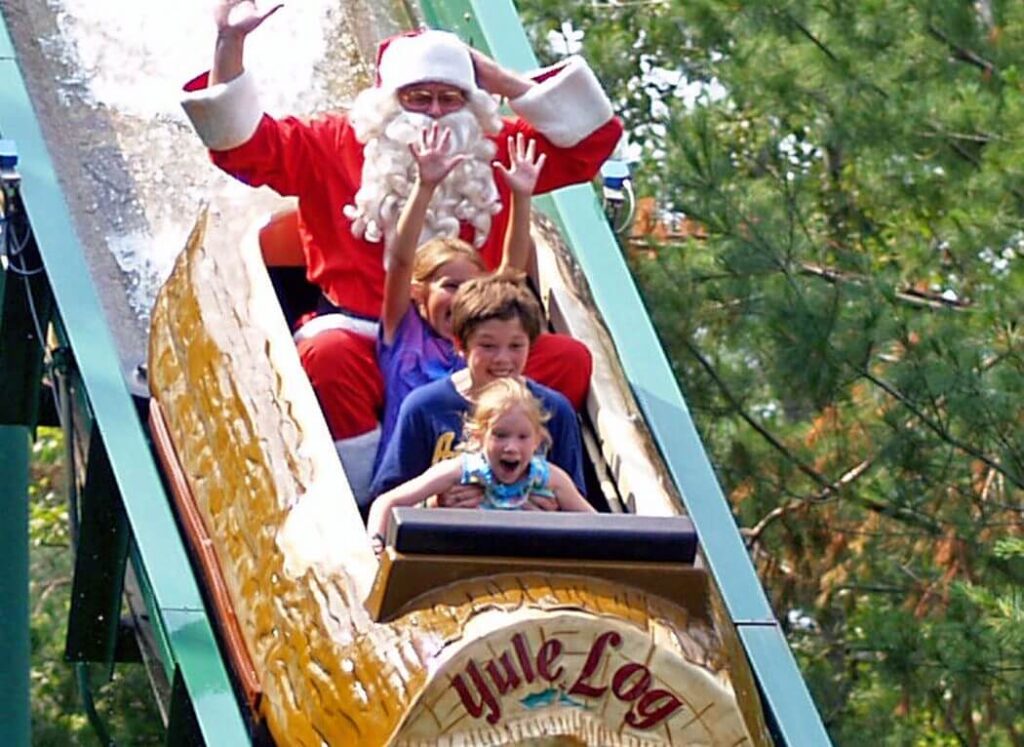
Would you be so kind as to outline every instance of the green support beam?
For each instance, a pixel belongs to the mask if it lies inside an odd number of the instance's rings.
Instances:
[[[0,640],[4,640],[4,649],[0,661],[0,681],[3,685],[0,701],[0,722],[5,744],[14,747],[30,747],[30,705],[29,694],[30,670],[29,593],[28,489],[29,430],[22,426],[0,426],[0,537]]]
[[[163,663],[168,679],[178,670],[205,743],[227,747],[251,744],[246,723],[240,711],[178,529],[144,431],[123,376],[118,353],[87,264],[20,71],[5,20],[0,17],[0,135],[16,142],[20,154],[21,192],[54,298],[93,414],[108,455],[111,473],[120,489],[142,572],[149,582],[152,623],[158,628],[158,636],[169,642]]]
[[[779,743],[802,747],[831,744],[753,568],[731,512],[656,333],[615,238],[590,185],[578,185],[537,201],[538,206],[558,222],[588,282],[592,295],[614,341],[623,369],[700,537],[703,553],[749,656]],[[511,0],[422,0],[425,19],[432,27],[449,29],[512,69],[526,71],[539,66]],[[761,645],[765,629],[772,630],[773,647]],[[780,641],[787,655],[781,655],[777,645]]]
[[[112,673],[119,642],[121,604],[130,533],[120,494],[99,431],[94,427],[89,440],[85,482],[77,502],[77,543],[65,653],[65,660],[73,662],[95,662],[103,665],[106,679]]]

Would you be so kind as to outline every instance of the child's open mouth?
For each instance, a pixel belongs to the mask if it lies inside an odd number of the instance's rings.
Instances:
[[[503,458],[499,460],[499,467],[503,477],[511,477],[516,475],[520,468],[522,460],[516,459]]]

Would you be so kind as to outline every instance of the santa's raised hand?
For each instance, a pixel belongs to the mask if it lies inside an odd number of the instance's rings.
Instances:
[[[424,186],[432,189],[442,182],[450,172],[469,157],[465,154],[451,154],[451,130],[434,123],[422,131],[419,144],[410,144],[409,148],[417,164],[419,181]]]
[[[508,149],[510,160],[510,168],[497,161],[493,164],[501,174],[513,193],[521,195],[532,195],[546,159],[546,154],[536,155],[536,141],[531,138],[528,142],[522,133],[518,133],[514,139],[511,135],[508,139]]]
[[[274,13],[283,7],[283,3],[274,4],[263,10],[258,9],[256,3],[252,0],[222,0],[214,6],[214,19],[219,36],[230,35],[244,36],[257,28]]]
[[[214,51],[214,57],[209,76],[209,85],[231,82],[244,72],[243,59],[246,36],[258,27],[268,18],[284,5],[279,3],[260,11],[253,0],[221,0],[214,6],[213,15],[217,33]]]
[[[472,47],[467,47],[472,60],[477,80],[481,88],[495,95],[509,99],[517,98],[527,92],[535,85],[533,81],[516,72],[504,67],[482,52]]]

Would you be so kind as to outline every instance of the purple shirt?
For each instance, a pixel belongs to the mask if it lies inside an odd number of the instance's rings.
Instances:
[[[381,422],[381,436],[377,459],[378,461],[393,433],[400,406],[408,394],[417,387],[444,378],[465,367],[465,360],[456,353],[452,342],[440,336],[422,318],[413,303],[409,308],[397,326],[392,345],[385,344],[380,333],[377,342],[377,358],[385,388],[383,416]]]

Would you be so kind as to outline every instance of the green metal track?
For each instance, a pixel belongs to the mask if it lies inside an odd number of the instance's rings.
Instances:
[[[248,744],[250,739],[223,662],[166,495],[121,370],[117,351],[94,285],[20,71],[5,21],[0,17],[0,135],[17,143],[22,184],[22,195],[63,325],[121,496],[138,553],[137,573],[145,578],[152,595],[147,601],[159,639],[166,642],[163,664],[169,681],[177,675],[185,687],[205,744],[223,746]]]
[[[590,185],[579,185],[538,201],[540,207],[559,223],[586,276],[594,298],[615,343],[622,366],[698,532],[708,564],[744,646],[762,694],[771,727],[779,743],[800,747],[831,744],[829,739],[752,566],[734,520],[664,352],[610,228]],[[509,68],[525,71],[539,66],[526,37],[512,0],[422,0],[426,22],[432,27],[450,29],[477,48],[485,50]]]

